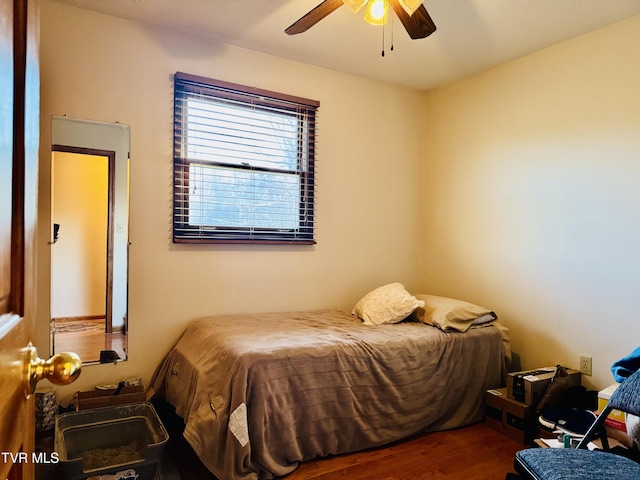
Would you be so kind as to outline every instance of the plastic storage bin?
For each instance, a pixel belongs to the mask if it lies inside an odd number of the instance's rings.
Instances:
[[[169,437],[152,404],[143,402],[85,410],[58,415],[55,422],[54,448],[59,457],[57,477],[63,480],[84,480],[108,474],[120,479],[152,480]]]

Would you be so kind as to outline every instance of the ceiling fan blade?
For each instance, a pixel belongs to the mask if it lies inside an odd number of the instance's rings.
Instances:
[[[394,11],[400,20],[409,35],[413,39],[418,39],[427,37],[436,31],[436,27],[423,4],[410,17],[397,0],[390,0]]]
[[[285,32],[290,35],[298,34],[304,32],[341,6],[343,5],[343,0],[325,0],[320,4],[286,29]]]

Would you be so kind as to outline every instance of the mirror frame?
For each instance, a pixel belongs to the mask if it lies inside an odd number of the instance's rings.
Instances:
[[[129,125],[80,119],[53,115],[52,119],[51,156],[56,152],[104,156],[109,159],[108,211],[107,246],[108,244],[106,299],[107,297],[105,335],[113,333],[114,315],[118,316],[122,313],[123,332],[126,338],[125,349],[126,357],[117,361],[126,361],[129,355],[128,346],[129,315],[128,310],[129,239],[130,167],[130,129]],[[52,354],[56,354],[54,332],[50,336],[50,349]],[[100,364],[99,360],[82,361],[83,365]]]

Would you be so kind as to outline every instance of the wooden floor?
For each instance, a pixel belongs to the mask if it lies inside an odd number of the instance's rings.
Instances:
[[[388,447],[306,463],[285,478],[289,480],[326,480],[333,479],[372,480],[416,480],[427,479],[504,480],[507,472],[513,472],[513,459],[515,452],[524,447],[481,423],[450,431],[430,433]]]
[[[507,472],[513,472],[513,459],[515,452],[525,447],[481,423],[450,431],[425,434],[382,448],[307,462],[290,474],[281,479],[286,480],[329,480],[338,479],[361,480],[412,480],[435,479],[486,480],[504,480]],[[155,405],[170,433],[170,441],[164,451],[171,456],[183,480],[217,480],[214,476],[204,467],[181,435],[182,420],[171,412],[171,407]]]

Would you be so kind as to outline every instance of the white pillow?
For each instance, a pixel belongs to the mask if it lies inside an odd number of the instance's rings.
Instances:
[[[424,306],[416,310],[413,317],[423,323],[429,324],[438,327],[443,330],[455,330],[463,332],[472,326],[490,322],[497,319],[497,315],[489,309],[460,300],[444,297],[422,294],[416,294],[416,298],[424,301]]]
[[[416,309],[424,306],[424,302],[417,299],[409,293],[401,283],[392,283],[380,287],[370,292],[361,299],[353,308],[352,314],[357,316],[362,320],[365,325],[379,325],[384,324],[397,323],[405,319]]]

